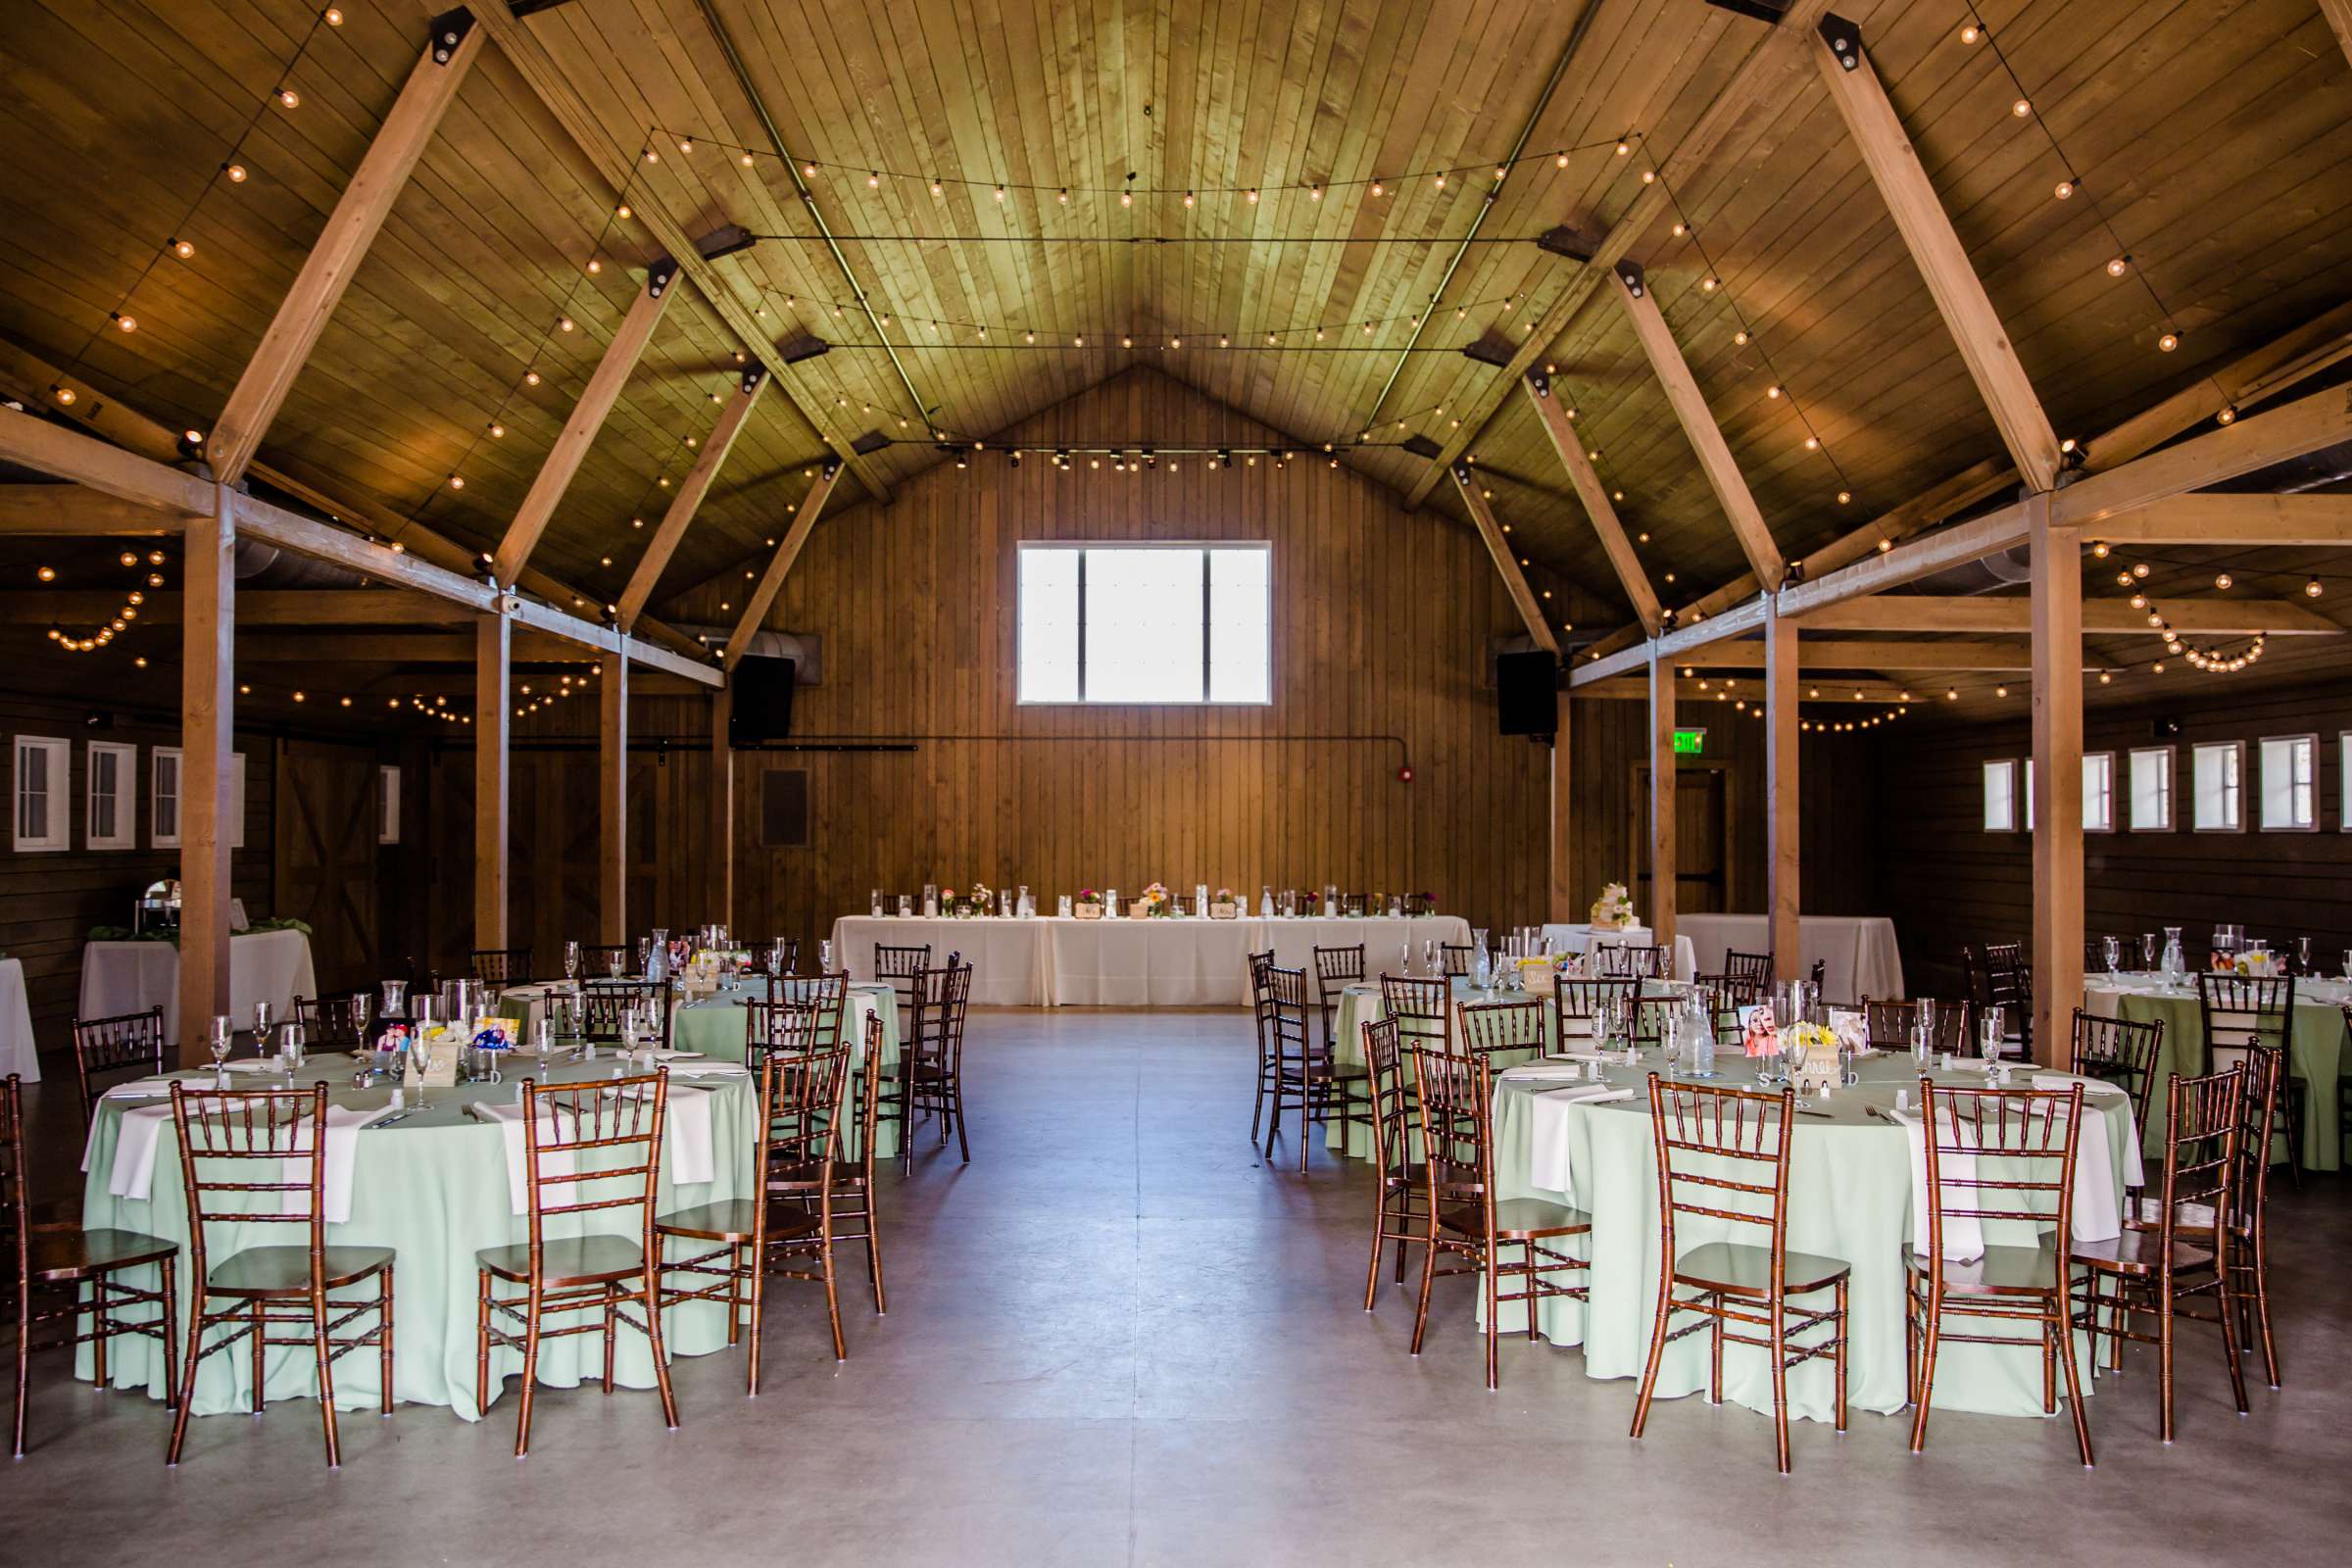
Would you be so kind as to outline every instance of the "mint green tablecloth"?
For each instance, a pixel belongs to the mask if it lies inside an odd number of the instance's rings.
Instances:
[[[1907,1140],[1900,1128],[1866,1113],[1866,1104],[1892,1105],[1895,1087],[1909,1085],[1917,1102],[1917,1072],[1908,1054],[1866,1057],[1856,1065],[1863,1086],[1831,1096],[1828,1118],[1800,1116],[1792,1137],[1788,1209],[1788,1248],[1850,1262],[1848,1403],[1855,1408],[1890,1414],[1905,1405],[1903,1248],[1913,1240],[1912,1186]],[[1654,1051],[1641,1067],[1609,1066],[1609,1083],[1636,1091],[1629,1101],[1572,1106],[1569,1119],[1574,1193],[1545,1191],[1529,1183],[1531,1096],[1558,1084],[1513,1082],[1497,1085],[1495,1106],[1496,1173],[1500,1197],[1546,1197],[1590,1212],[1591,1303],[1562,1299],[1541,1301],[1538,1328],[1554,1345],[1581,1345],[1588,1377],[1638,1380],[1643,1371],[1656,1307],[1659,1227],[1658,1184],[1646,1095],[1646,1075],[1657,1066]],[[1935,1408],[2022,1415],[2042,1413],[2038,1353],[1946,1342],[1938,1356]],[[1768,1354],[1761,1348],[1728,1346],[1725,1368],[1725,1396],[1768,1415],[1773,1405]],[[1669,1398],[1704,1391],[1707,1378],[1707,1337],[1702,1332],[1668,1346],[1655,1392]],[[1833,1369],[1824,1361],[1803,1363],[1788,1374],[1790,1413],[1818,1421],[1832,1418]],[[2107,1116],[2118,1194],[2132,1114],[2125,1095],[2085,1097]],[[1682,1250],[1713,1240],[1757,1241],[1761,1230],[1684,1215],[1677,1231]],[[1734,1054],[1720,1059],[1718,1086],[1755,1087],[1748,1059]],[[1505,1330],[1525,1332],[1525,1306],[1503,1306]],[[2078,1337],[2077,1353],[2083,1388],[2091,1386],[2086,1345]],[[1955,1083],[1983,1085],[1983,1075],[1964,1070],[1949,1075]]]
[[[477,1250],[527,1242],[527,1219],[514,1211],[503,1131],[464,1113],[469,1101],[515,1101],[522,1075],[558,1082],[612,1075],[618,1064],[610,1059],[543,1068],[523,1058],[506,1082],[429,1091],[426,1110],[392,1126],[358,1132],[350,1219],[327,1228],[327,1245],[383,1246],[396,1250],[395,1396],[404,1402],[451,1406],[464,1419],[477,1419],[476,1357]],[[147,1200],[117,1199],[108,1190],[122,1114],[133,1102],[102,1101],[87,1148],[83,1222],[87,1228],[121,1227],[188,1245],[189,1227],[176,1136],[165,1128]],[[710,1094],[714,1180],[683,1187],[671,1181],[675,1145],[665,1149],[656,1212],[750,1196],[757,1136],[758,1097],[747,1074],[694,1090],[673,1079],[671,1096]],[[208,1357],[199,1374],[195,1410],[206,1415],[251,1407],[251,1357],[242,1347]],[[542,1383],[565,1389],[602,1376],[602,1336],[581,1335],[544,1341],[539,1369]],[[725,1312],[713,1303],[689,1303],[667,1313],[663,1327],[672,1355],[709,1354],[726,1346]],[[164,1395],[161,1349],[133,1336],[113,1342],[108,1369],[112,1387]],[[268,1399],[317,1398],[315,1363],[308,1348],[269,1349],[264,1385]],[[366,1110],[387,1104],[390,1088],[352,1089],[349,1057],[317,1055],[299,1081],[326,1077],[332,1104]],[[378,1359],[370,1352],[346,1355],[333,1367],[337,1408],[372,1408],[379,1398]],[[284,1244],[288,1227],[214,1224],[207,1237],[215,1261],[245,1246]],[[617,1381],[633,1389],[654,1387],[653,1362],[648,1341],[625,1328],[618,1339]],[[626,1231],[628,1210],[571,1217],[577,1227]],[[493,1376],[519,1374],[520,1352],[500,1349],[493,1354]],[[184,1251],[179,1277],[182,1333],[190,1318],[189,1269]],[[77,1376],[92,1376],[90,1347],[77,1350]]]
[[[2290,1071],[2309,1086],[2304,1096],[2303,1153],[2309,1169],[2330,1171],[2342,1168],[2344,1128],[2340,1125],[2338,1079],[2342,1072],[2346,1026],[2339,1004],[2346,994],[2339,983],[2299,981],[2289,1043]],[[2196,1076],[2209,1070],[2202,1017],[2195,986],[2166,989],[2147,977],[2127,975],[2121,989],[2097,975],[2085,984],[2084,1010],[2133,1021],[2161,1020],[2165,1026],[2149,1101],[2148,1126],[2143,1129],[2146,1150],[2161,1155],[2166,1129],[2163,1107],[2169,1075]]]

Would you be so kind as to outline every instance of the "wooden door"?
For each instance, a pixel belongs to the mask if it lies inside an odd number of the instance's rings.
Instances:
[[[313,957],[319,989],[324,992],[370,983],[379,965],[376,827],[376,763],[373,749],[304,741],[283,741],[277,747],[273,908],[277,915],[302,919],[311,926]]]
[[[1729,769],[1724,763],[1681,765],[1676,774],[1676,906],[1679,913],[1727,912],[1729,872],[1733,858]],[[1651,871],[1648,805],[1652,771],[1646,762],[1635,764],[1631,839],[1635,850],[1636,877],[1632,892],[1638,909],[1648,910]]]

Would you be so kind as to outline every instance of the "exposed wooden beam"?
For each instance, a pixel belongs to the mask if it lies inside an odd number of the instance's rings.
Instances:
[[[1635,334],[1757,579],[1777,587],[1785,574],[1785,564],[1756,504],[1700,391],[1652,298],[1640,267],[1622,260],[1610,273],[1607,288],[1634,328]]]
[[[209,437],[206,451],[218,481],[231,486],[240,481],[333,311],[482,48],[482,33],[466,23],[454,42],[438,34],[427,43],[229,397]]]
[[[212,511],[186,527],[181,571],[190,610],[183,628],[181,665],[179,871],[182,897],[177,986],[178,1061],[194,1067],[209,1054],[206,1044],[212,1018],[231,1011],[231,830],[235,681],[233,640],[236,538],[234,493],[220,485]]]
[[[1539,647],[1557,656],[1560,648],[1552,628],[1545,622],[1541,604],[1530,587],[1509,543],[1478,484],[1465,467],[1458,467],[1452,471],[1453,481],[1528,632]]]
[[[1562,465],[1645,635],[1655,635],[1662,626],[1662,609],[1603,484],[1593,468],[1562,398],[1554,395],[1550,378],[1532,373],[1519,383]]]
[[[2085,605],[2082,597],[2082,553],[2077,541],[2049,524],[2051,497],[2038,494],[2027,500],[2032,557],[2031,602],[2034,665],[2032,696],[2033,810],[2032,1043],[2035,1059],[2045,1064],[2064,1064],[2071,1050],[2073,1011],[2082,1004],[2085,897],[2082,807],[2083,697],[2080,674]]]
[[[387,633],[380,632],[253,633],[240,606],[237,657],[243,662],[357,663],[394,665],[472,664],[477,654],[476,637],[466,633]],[[514,663],[593,663],[606,657],[574,643],[543,633],[518,633],[513,638],[512,657]]]
[[[780,591],[798,556],[821,515],[842,469],[837,465],[826,464],[799,506],[788,528],[766,569],[750,596],[722,653],[721,664],[731,672]]]
[[[506,0],[472,0],[472,9],[507,57],[589,164],[603,175],[616,200],[623,187],[632,189],[631,205],[646,233],[671,256],[738,340],[759,358],[810,427],[873,499],[888,506],[893,494],[871,464],[852,447],[852,435],[829,421],[822,401],[802,388],[783,354],[714,267],[699,254],[690,236],[655,193],[629,184],[639,149],[620,146],[541,44],[516,19]]]
[[[1800,927],[1801,872],[1799,639],[1796,624],[1775,613],[1766,620],[1762,647],[1768,658],[1763,687],[1766,736],[1767,908],[1769,942],[1775,980],[1786,983],[1802,977]]]
[[[509,747],[512,716],[511,617],[495,611],[481,616],[478,623],[473,723],[474,786],[473,948],[506,949],[508,942],[509,846]]]
[[[629,670],[626,656],[617,652],[604,655],[599,696],[599,735],[598,940],[605,945],[626,944],[630,939],[627,909],[628,838],[627,813]]]
[[[1992,641],[1893,638],[1879,640],[1838,639],[1809,634],[1798,646],[1799,668],[1818,670],[1844,669],[1878,671],[2028,671],[2033,667],[2030,641],[2023,639]],[[1717,644],[1679,661],[1684,670],[1762,670],[1768,666],[1767,645],[1757,641],[1735,641]]]
[[[0,536],[30,537],[161,537],[178,534],[182,530],[183,516],[70,483],[0,484]]]
[[[2319,0],[2320,7],[2335,35],[2348,63],[2352,63],[2352,0]]]
[[[2078,539],[2094,537],[2113,543],[2216,545],[2315,548],[2352,545],[2352,494],[2253,495],[2197,493],[2172,497],[2072,531]]]
[[[1719,704],[1724,710],[1717,715],[1725,722],[1748,723],[1750,714],[1763,716],[1765,688],[1763,681],[1727,681],[1717,678],[1677,676],[1675,690],[1685,725],[1703,724]],[[1876,707],[1929,706],[1926,690],[1907,687],[1881,676],[1833,678],[1816,676],[1807,678],[1801,701],[1821,706],[1857,707],[1866,710]],[[1571,688],[1574,699],[1646,701],[1651,692],[1646,675],[1620,675]],[[1744,702],[1745,710],[1733,706]]]
[[[1592,299],[1607,272],[1668,209],[1672,187],[1704,167],[1750,108],[1760,101],[1777,101],[1806,71],[1805,36],[1827,11],[1830,0],[1795,0],[1710,101],[1690,129],[1657,167],[1663,178],[1642,186],[1577,275],[1570,279],[1497,376],[1471,393],[1461,410],[1459,426],[1447,437],[1436,459],[1407,494],[1407,507],[1419,508],[1452,466],[1475,447],[1517,382],[1545,355]],[[1643,146],[1638,154],[1646,163],[1654,150]]]
[[[1765,600],[1758,597],[1695,624],[1680,626],[1645,644],[1575,664],[1570,675],[1570,685],[1580,686],[1645,668],[1653,653],[1672,662],[1698,649],[1760,629],[1768,610]]]
[[[1671,664],[1652,658],[1648,674],[1649,756],[1651,771],[1649,807],[1651,891],[1648,920],[1654,942],[1672,952],[1676,938],[1678,895],[1676,774],[1678,765],[1673,737],[1676,727],[1676,684]]]
[[[2053,487],[2061,459],[2058,440],[2020,361],[1889,100],[1853,24],[1833,14],[1819,25],[1814,53],[1827,87],[1998,429],[2015,466],[2033,491],[2046,491]]]
[[[2025,597],[1891,595],[1841,602],[1806,612],[1801,623],[1809,630],[1972,633],[2028,633],[2034,628],[2029,600]],[[2288,601],[2170,596],[2161,600],[2162,614],[2175,630],[2203,635],[2342,635],[2343,628],[2303,605]],[[2099,598],[2083,604],[2082,629],[2095,635],[2158,634],[2147,622],[2148,612],[2134,610],[2126,599]]]
[[[674,290],[675,265],[665,260],[656,263],[612,336],[498,546],[492,569],[500,585],[514,585],[649,343]]]
[[[623,631],[631,630],[687,528],[712,485],[738,434],[770,379],[762,367],[752,367],[739,379],[738,387],[704,443],[699,458],[679,487],[618,600],[616,621]]]

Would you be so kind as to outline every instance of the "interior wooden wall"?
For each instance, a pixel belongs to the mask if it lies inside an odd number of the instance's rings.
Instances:
[[[2260,785],[2254,743],[2264,736],[2320,733],[2320,832],[2118,833],[2085,834],[2086,933],[2122,935],[2180,924],[2191,960],[2201,957],[2212,923],[2238,923],[2278,944],[2308,933],[2332,973],[2352,941],[2352,836],[2340,831],[2346,802],[2336,736],[2352,725],[2352,695],[2339,680],[2283,688],[2252,688],[2183,673],[2179,701],[2086,713],[2084,749],[2118,753],[2119,813],[2127,749],[2162,744],[2177,746],[2176,817],[2187,822],[2190,746],[2204,741],[2245,740],[2249,822]],[[2031,755],[2026,696],[2017,687],[2015,719],[1960,727],[1929,722],[1871,735],[1883,810],[1874,814],[1875,906],[1896,921],[1909,989],[1913,995],[1957,995],[1963,943],[2029,939],[2032,913],[2032,835],[1982,830],[1982,766],[1984,761]],[[2179,736],[2157,738],[2151,724],[2166,717],[2180,722]]]

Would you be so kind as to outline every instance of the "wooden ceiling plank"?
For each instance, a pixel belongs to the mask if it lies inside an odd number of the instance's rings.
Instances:
[[[1545,619],[1541,605],[1521,569],[1517,558],[1484,495],[1466,466],[1458,466],[1451,471],[1455,486],[1532,640],[1541,648],[1557,656],[1559,649],[1557,638]]]
[[[467,25],[453,44],[441,36],[428,41],[395,102],[214,424],[207,453],[219,481],[231,486],[241,479],[331,315],[482,47],[482,33]]]
[[[771,562],[750,597],[724,648],[721,663],[731,672],[780,591],[798,556],[820,517],[842,470],[836,465],[827,465],[805,496]]]
[[[1655,635],[1663,624],[1660,605],[1611,501],[1592,464],[1561,398],[1553,396],[1550,382],[1531,374],[1520,383],[1569,477],[1639,621],[1647,635]]]
[[[737,389],[704,442],[696,464],[680,485],[618,601],[615,618],[622,631],[631,631],[678,544],[709,492],[746,421],[769,380],[763,368],[754,367],[740,378]]]
[[[496,550],[492,570],[501,584],[512,586],[517,579],[657,328],[675,287],[675,269],[658,261],[609,343]]]

